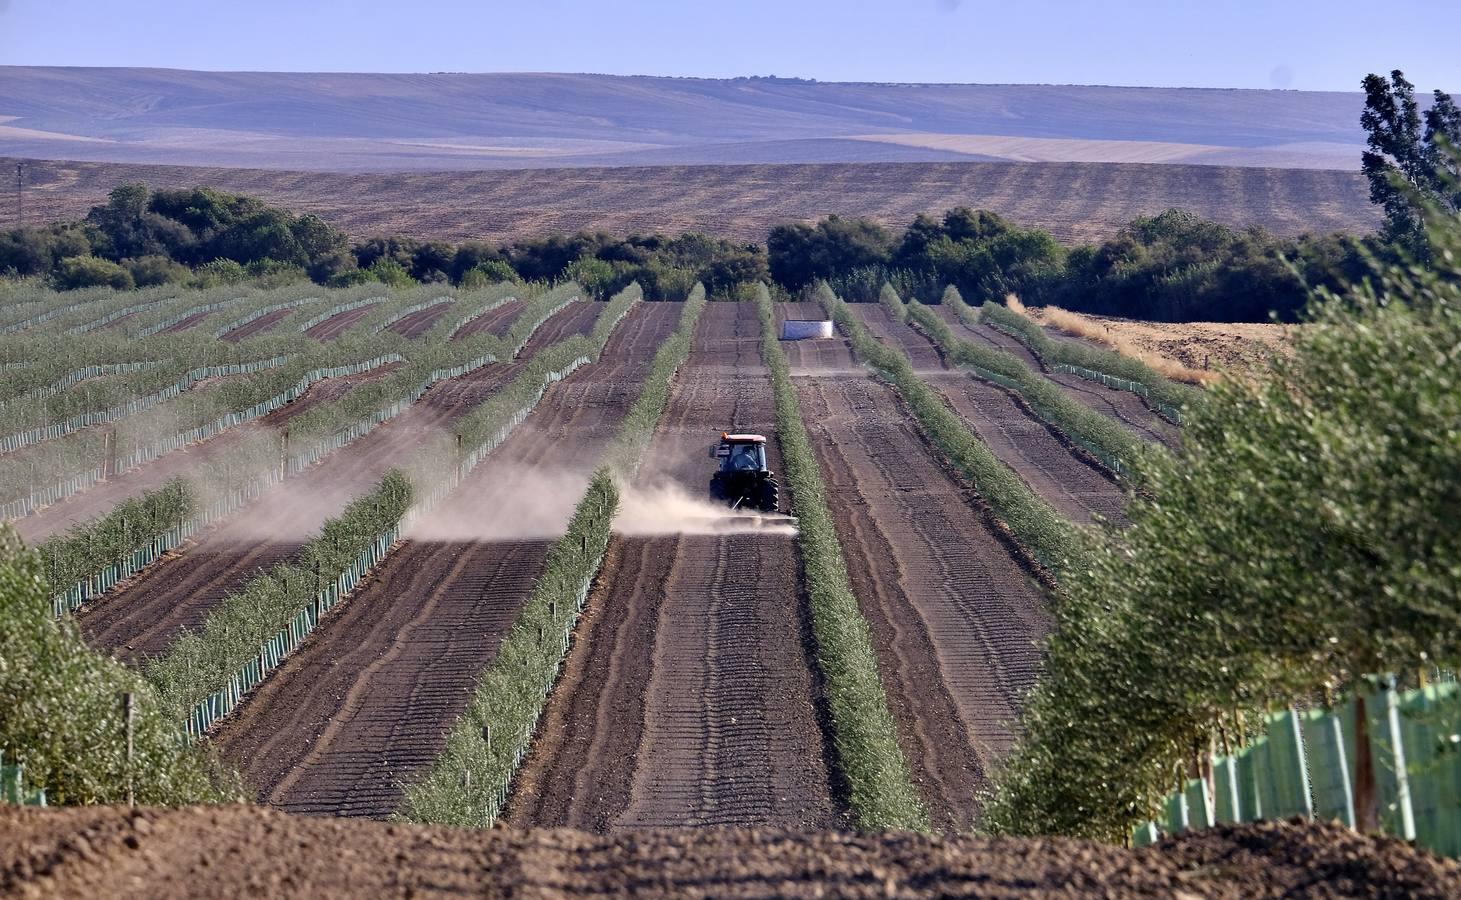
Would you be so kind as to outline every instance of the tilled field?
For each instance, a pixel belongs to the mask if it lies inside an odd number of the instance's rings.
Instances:
[[[232,329],[221,336],[222,341],[237,342],[256,335],[270,331],[285,318],[292,314],[296,310],[289,308],[272,311],[244,325]]]
[[[1045,376],[1060,387],[1067,395],[1091,409],[1115,420],[1143,439],[1175,448],[1180,441],[1180,430],[1149,407],[1135,393],[1112,389],[1074,375],[1046,372]],[[1042,371],[1040,360],[1015,338],[986,324],[970,327],[962,323],[951,309],[941,305],[935,307],[961,338],[974,340],[1017,356],[1036,371]]]
[[[801,376],[796,379],[803,414],[828,488],[828,498],[856,594],[870,623],[900,741],[937,828],[966,829],[978,815],[978,795],[991,768],[1012,743],[1021,697],[1033,684],[1039,661],[1038,643],[1050,627],[1044,597],[970,490],[942,466],[891,389],[869,378]]]
[[[1388,839],[1361,836],[1333,825],[1273,822],[1195,832],[1139,851],[1059,839],[1026,840],[738,829],[655,831],[609,836],[551,829],[476,831],[295,816],[253,807],[189,808],[174,810],[104,808],[26,809],[0,806],[0,895],[69,898],[292,897],[448,897],[687,896],[990,897],[1233,898],[1401,897],[1428,900],[1461,896],[1461,866]]]
[[[455,303],[440,303],[412,313],[389,325],[389,330],[408,338],[415,338],[425,333],[440,319],[450,313]]]
[[[792,536],[781,533],[691,534],[616,536],[575,645],[509,807],[508,820],[520,826],[564,826],[601,831],[664,826],[761,825],[832,827],[845,824],[844,812],[835,804],[817,708],[817,686],[807,647],[807,612],[798,588],[798,562]],[[705,452],[722,430],[775,433],[775,414],[768,376],[759,356],[760,321],[750,304],[709,304],[698,324],[691,355],[679,371],[663,417],[640,472],[638,488],[650,492],[671,487],[701,498],[712,466]],[[769,452],[773,472],[781,466],[774,440]]]
[[[1030,413],[1010,392],[947,366],[936,346],[929,339],[894,319],[882,305],[854,304],[849,307],[865,326],[885,344],[903,349],[918,372],[974,430],[993,453],[1014,470],[1028,485],[1068,519],[1085,523],[1098,516],[1117,525],[1125,523],[1123,490],[1103,468],[1086,454],[1074,449],[1070,442]]]
[[[460,340],[479,333],[488,333],[500,336],[504,333],[521,312],[524,306],[523,301],[514,299],[475,318],[453,336],[453,340]]]
[[[386,818],[399,807],[402,784],[421,774],[442,750],[448,730],[464,709],[475,684],[538,578],[556,525],[560,530],[622,417],[638,395],[655,347],[674,330],[680,304],[638,304],[616,331],[599,360],[552,387],[529,419],[442,504],[414,527],[407,540],[357,593],[229,720],[214,741],[224,758],[238,767],[261,801],[292,811]],[[550,473],[568,502],[558,522],[544,522],[542,537],[500,538],[534,503],[551,506],[543,473]]]
[[[341,336],[357,322],[370,314],[376,304],[367,304],[363,306],[338,313],[306,330],[306,335],[321,341],[329,341]]]
[[[522,363],[497,363],[434,386],[413,407],[330,455],[313,468],[272,488],[262,497],[174,554],[84,610],[79,620],[83,635],[94,645],[130,662],[165,651],[183,628],[201,626],[209,610],[248,581],[259,570],[292,558],[327,518],[339,512],[351,499],[368,491],[390,468],[406,464],[430,439],[444,440],[445,429],[452,421],[470,411],[516,375]],[[553,335],[589,329],[603,305],[577,302],[539,329]]]

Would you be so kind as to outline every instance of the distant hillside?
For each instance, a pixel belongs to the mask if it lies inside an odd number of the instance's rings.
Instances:
[[[205,185],[261,197],[274,205],[317,213],[357,238],[396,233],[426,238],[503,240],[595,229],[615,234],[703,232],[744,241],[762,241],[772,225],[835,214],[870,216],[893,226],[904,227],[920,212],[940,212],[958,204],[995,210],[1023,225],[1044,227],[1066,243],[1107,239],[1132,218],[1178,207],[1233,226],[1261,225],[1283,235],[1336,230],[1363,233],[1374,229],[1380,218],[1359,172],[1205,166],[1087,163],[903,163],[539,169],[458,173],[354,174],[68,162],[27,162],[25,203],[28,223],[81,217],[120,182],[141,181],[155,188]],[[15,224],[13,197],[0,180],[0,229]],[[0,159],[0,174],[14,171],[14,159]]]
[[[0,67],[0,154],[38,158],[340,171],[444,170],[584,166],[877,162],[1016,161],[1171,163],[1356,170],[1364,136],[1357,125],[1363,98],[1359,93],[1068,86],[821,83],[787,79],[689,79],[551,74],[420,75],[194,72],[181,70]]]

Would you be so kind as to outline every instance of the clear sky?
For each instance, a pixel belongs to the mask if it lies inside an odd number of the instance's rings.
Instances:
[[[1422,91],[1437,87],[1461,93],[1461,53],[1457,53],[1458,0],[1144,0],[759,0],[278,0],[0,0],[0,64],[150,66],[223,70],[426,72],[554,71],[723,77],[772,74],[829,80],[1095,84],[1356,90],[1364,73],[1401,67]]]

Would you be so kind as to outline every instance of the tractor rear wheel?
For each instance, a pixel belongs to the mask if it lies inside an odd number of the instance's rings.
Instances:
[[[761,511],[767,513],[776,513],[779,506],[779,489],[777,483],[774,479],[767,478],[762,483],[760,489],[759,506]]]

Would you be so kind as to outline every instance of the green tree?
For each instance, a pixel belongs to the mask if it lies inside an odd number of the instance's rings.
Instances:
[[[1461,190],[1454,181],[1446,184],[1443,151],[1444,145],[1461,143],[1461,118],[1448,94],[1435,90],[1432,107],[1424,113],[1425,129],[1413,86],[1397,68],[1388,78],[1371,73],[1362,82],[1366,100],[1360,123],[1367,133],[1367,149],[1362,155],[1362,168],[1369,183],[1371,201],[1384,208],[1386,237],[1422,260],[1429,258],[1424,211],[1430,204],[1445,212],[1454,213],[1461,209]]]

